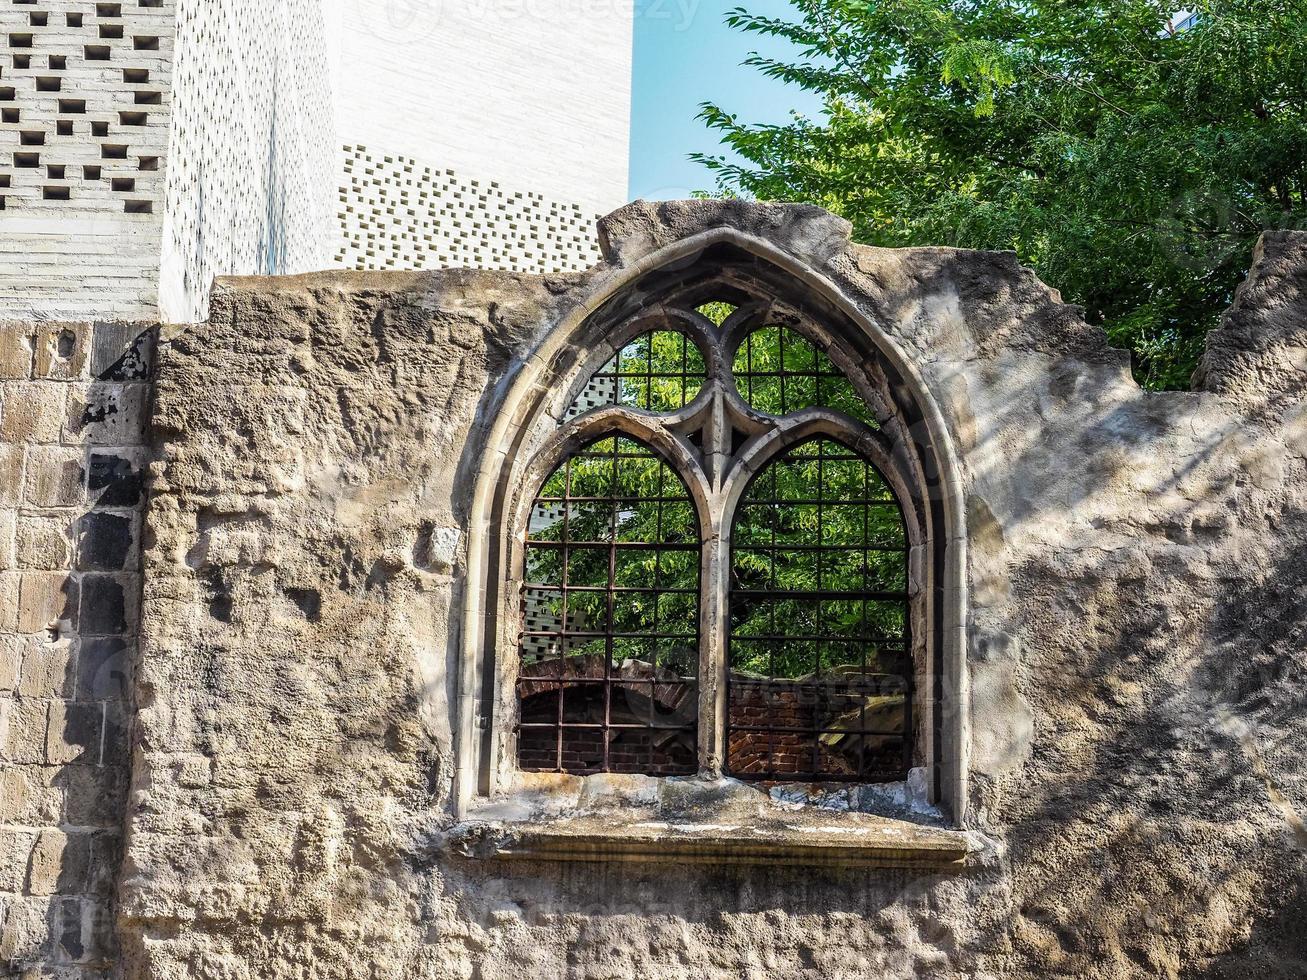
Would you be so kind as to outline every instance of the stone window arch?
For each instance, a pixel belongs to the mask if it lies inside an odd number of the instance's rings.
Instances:
[[[532,503],[523,552],[516,731],[518,765],[525,770],[578,773],[611,772],[685,776],[697,772],[700,532],[693,502],[683,480],[662,456],[641,440],[614,433],[594,438],[565,456],[545,480]]]
[[[959,533],[954,495],[941,476],[952,464],[937,442],[938,415],[897,357],[886,356],[887,340],[849,304],[824,294],[777,263],[758,261],[762,243],[726,241],[698,251],[691,262],[652,264],[612,286],[534,354],[497,430],[505,440],[484,467],[478,502],[486,528],[485,551],[470,551],[469,574],[487,590],[466,621],[467,637],[482,644],[464,682],[465,740],[460,798],[495,793],[514,783],[514,772],[632,771],[663,775],[661,765],[567,764],[554,724],[553,764],[522,747],[548,687],[555,696],[555,722],[569,717],[557,683],[523,674],[524,596],[532,511],[546,483],[586,446],[622,437],[642,446],[682,482],[697,525],[699,551],[695,769],[702,776],[780,781],[913,781],[958,818],[963,797]],[[732,629],[732,609],[744,592],[734,536],[746,511],[771,508],[782,519],[794,519],[771,497],[759,497],[761,482],[808,451],[846,470],[857,467],[898,530],[895,540],[845,542],[864,581],[847,596],[825,596],[814,578],[811,602],[843,603],[873,624],[893,624],[893,636],[803,633],[796,628],[766,635],[781,649],[808,642],[814,671],[767,678],[790,690],[807,716],[793,725],[773,725],[777,700],[746,706],[738,695],[763,679],[738,654],[745,635]],[[653,688],[659,683],[656,661],[603,663],[601,668]],[[803,764],[777,765],[780,730],[804,728]],[[750,765],[743,749],[746,734],[771,739],[767,765]],[[744,719],[748,708],[764,707],[764,721],[750,726]],[[640,703],[657,718],[670,705]],[[868,550],[882,553],[879,566],[867,566]],[[881,589],[874,579],[892,572],[894,580]],[[663,682],[689,685],[688,672]],[[845,682],[816,689],[821,677]],[[690,727],[678,721],[677,737],[684,739]],[[592,724],[611,726],[612,714]]]

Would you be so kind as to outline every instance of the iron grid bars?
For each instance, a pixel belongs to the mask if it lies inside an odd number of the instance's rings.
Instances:
[[[748,301],[736,290],[725,303],[696,289],[680,304],[669,301],[616,322],[559,399],[559,427],[537,457],[539,488],[525,487],[517,511],[526,525],[522,555],[516,759],[524,770],[577,773],[728,774],[747,780],[872,781],[902,779],[913,762],[915,676],[908,555],[920,532],[905,520],[906,479],[885,426],[901,428],[873,374],[809,317],[778,303]]]
[[[902,778],[910,764],[912,665],[909,640],[906,533],[901,510],[882,474],[859,454],[833,439],[818,438],[793,447],[767,465],[750,483],[737,509],[732,536],[727,730],[728,770],[739,778],[773,780],[881,781]]]
[[[578,773],[612,772],[675,775],[697,771],[697,690],[700,546],[697,519],[686,486],[664,461],[636,440],[612,435],[594,442],[568,458],[546,481],[532,508],[526,545],[519,698],[518,757],[522,769]]]
[[[707,377],[702,352],[684,333],[670,330],[655,330],[641,334],[623,346],[611,360],[592,376],[565,413],[565,422],[595,408],[611,405],[623,405],[655,412],[669,412],[683,408],[695,397]]]
[[[733,363],[733,373],[739,394],[752,409],[775,416],[785,416],[802,409],[825,408],[842,412],[874,429],[879,427],[874,415],[850,381],[818,346],[802,334],[782,326],[768,325],[749,332],[737,349]]]

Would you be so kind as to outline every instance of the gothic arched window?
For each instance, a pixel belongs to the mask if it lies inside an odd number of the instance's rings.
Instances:
[[[586,353],[594,367],[577,371],[523,496],[518,579],[515,762],[522,770],[576,773],[713,774],[763,781],[897,781],[926,761],[928,737],[916,704],[925,657],[912,628],[923,591],[912,579],[910,554],[926,537],[911,493],[914,461],[905,454],[883,383],[809,316],[776,301],[755,301],[734,288],[717,295],[701,287],[656,308],[632,314],[608,332],[608,346]]]
[[[566,458],[545,482],[532,507],[526,540],[518,685],[518,760],[524,769],[580,773],[617,772],[673,775],[697,772],[697,698],[700,541],[696,516],[685,484],[663,459],[639,441],[613,434],[588,444]]]
[[[901,778],[909,766],[912,674],[908,632],[907,547],[901,509],[883,477],[871,463],[840,440],[820,436],[790,448],[772,460],[751,481],[733,515],[727,729],[728,771],[739,778],[872,781]]]

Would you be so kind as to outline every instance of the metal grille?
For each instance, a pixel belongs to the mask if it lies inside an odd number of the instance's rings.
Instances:
[[[879,426],[867,404],[849,380],[811,340],[796,331],[775,325],[764,326],[749,333],[736,351],[732,368],[739,394],[754,409],[775,416],[782,416],[805,408],[821,407],[840,411],[875,429]]]
[[[594,408],[610,405],[622,405],[657,412],[675,411],[689,403],[703,386],[706,376],[703,355],[693,341],[679,331],[662,330],[648,332],[635,338],[620,350],[617,355],[594,374],[564,415],[566,421]]]
[[[526,570],[522,601],[524,628],[520,643],[518,756],[521,769],[578,773],[617,772],[671,775],[697,771],[697,691],[700,548],[697,513],[682,480],[662,459],[641,443],[625,437],[607,437],[571,456],[547,479],[533,506],[525,552]]]
[[[754,477],[738,509],[732,532],[727,739],[729,772],[745,780],[901,780],[910,765],[912,681],[908,611],[906,535],[901,508],[877,468],[837,441],[821,438],[791,448]]]

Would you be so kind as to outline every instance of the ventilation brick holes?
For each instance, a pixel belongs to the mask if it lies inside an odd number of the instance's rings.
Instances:
[[[541,273],[584,270],[600,260],[593,229],[598,216],[585,213],[577,205],[551,201],[538,194],[507,191],[494,181],[478,181],[398,155],[375,154],[358,145],[344,147],[343,179],[336,205],[343,238],[336,259],[347,267],[366,269],[415,269],[457,266]]]
[[[158,161],[167,139],[167,116],[146,111],[147,106],[163,106],[168,70],[164,30],[172,29],[175,4],[162,1],[77,3],[81,10],[66,11],[48,0],[32,3],[13,1],[0,7],[0,125],[0,169],[7,210],[73,208],[78,213],[154,213],[141,202],[160,199],[164,187]],[[56,173],[66,175],[67,186],[43,183]],[[157,67],[164,78],[146,90]],[[122,187],[133,192],[133,200],[123,199]],[[6,127],[26,124],[21,131]],[[112,187],[100,178],[112,178]]]

